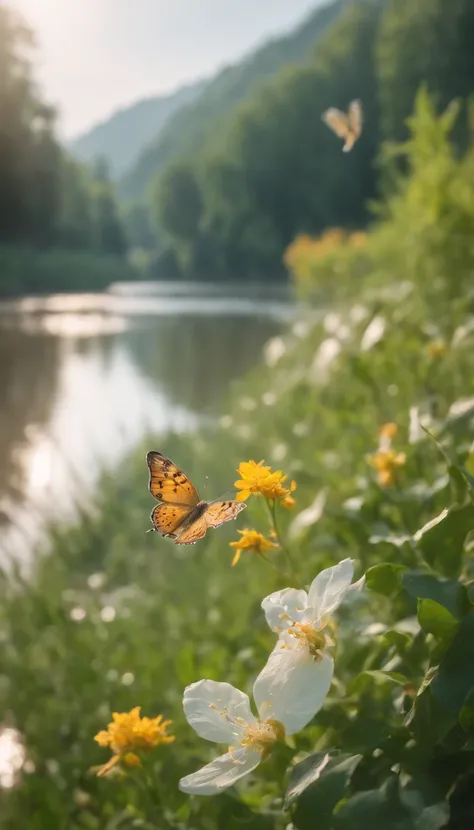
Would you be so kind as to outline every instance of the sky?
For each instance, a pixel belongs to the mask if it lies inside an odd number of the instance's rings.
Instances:
[[[183,83],[210,76],[221,67],[234,62],[270,37],[284,33],[299,23],[322,0],[10,0],[8,4],[20,10],[37,35],[36,75],[48,100],[60,109],[59,131],[63,138],[70,138],[84,131],[122,106],[144,97],[172,91]]]

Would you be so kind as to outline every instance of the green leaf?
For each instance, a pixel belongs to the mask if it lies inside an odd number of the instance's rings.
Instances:
[[[471,693],[462,708],[460,713],[459,720],[461,725],[463,729],[466,733],[474,734],[474,693]]]
[[[474,479],[467,470],[457,464],[453,463],[444,449],[429,431],[421,424],[423,429],[435,444],[445,460],[448,468],[448,472],[454,486],[455,496],[455,500],[459,502],[463,501],[467,490],[472,501],[474,497]]]
[[[407,570],[405,566],[397,564],[382,563],[369,568],[366,574],[366,584],[369,589],[375,592],[383,595],[389,597],[399,590],[401,585],[401,579],[403,572]]]
[[[398,780],[390,777],[378,790],[368,790],[358,793],[344,803],[340,810],[336,814],[334,826],[338,830],[378,830],[402,830],[413,830],[413,825],[408,811],[401,802],[398,793]]]
[[[391,629],[380,636],[391,646],[395,647],[399,653],[404,653],[406,649],[413,641],[413,639],[411,635],[405,632],[394,629]]]
[[[474,494],[474,477],[464,468],[460,466],[457,467],[457,468],[463,476],[472,494]]]
[[[403,675],[397,672],[387,672],[380,670],[365,670],[349,681],[347,688],[348,694],[360,693],[370,685],[374,683],[378,685],[387,683],[400,685],[404,686],[408,683],[408,679]]]
[[[318,830],[329,830],[332,820],[333,809],[345,795],[355,769],[361,759],[362,755],[335,754],[319,752],[310,756],[295,766],[291,772],[290,781],[285,800],[285,809],[295,803],[293,818],[294,825],[300,830],[312,830],[316,815],[318,822]]]
[[[394,548],[398,553],[406,545],[413,548],[413,540],[411,536],[407,535],[402,535],[388,534],[386,535],[372,535],[369,539],[369,543],[373,545],[386,545],[390,548]]]
[[[459,623],[449,610],[439,603],[431,599],[425,598],[418,599],[418,620],[421,628],[428,633],[432,634],[441,640],[447,640],[453,637],[459,625]]]
[[[431,684],[431,689],[433,697],[440,705],[454,714],[458,717],[471,691],[474,687],[474,614],[471,613],[463,620],[453,641],[447,650],[440,664],[439,669]]]
[[[449,805],[447,801],[440,801],[439,804],[432,804],[431,807],[426,807],[418,818],[415,824],[415,830],[442,830],[442,828],[447,826],[449,818]]]
[[[411,571],[402,575],[402,584],[409,595],[415,599],[430,599],[441,605],[451,613],[459,621],[469,610],[469,603],[465,587],[457,581],[440,578],[432,574]]]
[[[462,506],[455,505],[442,511],[439,515],[431,520],[414,535],[414,540],[429,564],[438,567],[447,577],[458,573],[460,566],[465,540],[469,532],[474,529],[474,505],[471,501]]]
[[[443,801],[425,808],[418,818],[415,824],[415,830],[442,830],[447,824],[450,814],[449,806],[447,802]]]

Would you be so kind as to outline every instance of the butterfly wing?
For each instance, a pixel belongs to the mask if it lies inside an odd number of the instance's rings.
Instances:
[[[246,506],[245,502],[227,501],[218,501],[209,502],[203,514],[197,519],[189,524],[178,536],[176,540],[176,544],[193,544],[200,539],[204,537],[209,527],[215,528],[228,521],[234,519]]]
[[[221,500],[209,503],[204,514],[204,517],[209,527],[215,528],[228,521],[236,518],[236,517],[246,506],[246,502],[228,501],[219,501]]]
[[[193,544],[205,536],[208,526],[204,515],[202,515],[191,523],[180,533],[178,535],[175,541],[175,544]]]
[[[169,459],[157,451],[149,451],[146,457],[149,473],[149,491],[154,498],[161,502],[169,502],[175,505],[185,505],[193,508],[199,501],[199,496],[197,491],[183,472]]]
[[[343,138],[347,138],[350,130],[348,119],[344,113],[336,108],[330,108],[323,113],[322,118],[328,127],[333,130],[338,137]]]
[[[348,120],[350,129],[354,136],[354,141],[360,137],[363,125],[363,115],[362,104],[360,100],[355,100],[350,103],[348,114]]]
[[[170,504],[160,503],[152,510],[151,519],[154,530],[158,532],[163,536],[175,538],[179,535],[179,530],[189,517],[193,510],[193,507],[179,504]]]

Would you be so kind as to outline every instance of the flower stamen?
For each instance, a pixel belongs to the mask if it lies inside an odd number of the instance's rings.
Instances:
[[[285,728],[279,721],[272,719],[263,720],[247,725],[240,743],[242,747],[261,753],[262,760],[268,758],[275,743],[285,740]]]
[[[318,663],[322,658],[326,647],[330,642],[325,633],[309,620],[304,622],[294,622],[292,626],[287,630],[289,635],[308,648],[310,654]]]

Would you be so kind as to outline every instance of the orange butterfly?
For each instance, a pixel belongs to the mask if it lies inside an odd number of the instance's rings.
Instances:
[[[236,517],[247,505],[242,502],[217,500],[209,502],[200,499],[198,492],[183,472],[168,458],[156,451],[149,451],[146,457],[149,473],[149,492],[159,503],[154,509],[151,515],[153,526],[152,530],[159,532],[163,536],[173,538],[176,544],[192,544],[204,537],[209,527],[216,527]]]
[[[345,139],[345,143],[343,148],[343,152],[349,152],[361,135],[363,123],[363,114],[361,101],[355,100],[351,102],[347,115],[341,111],[335,108],[330,108],[323,113],[322,118],[325,123],[335,132],[338,137]]]

